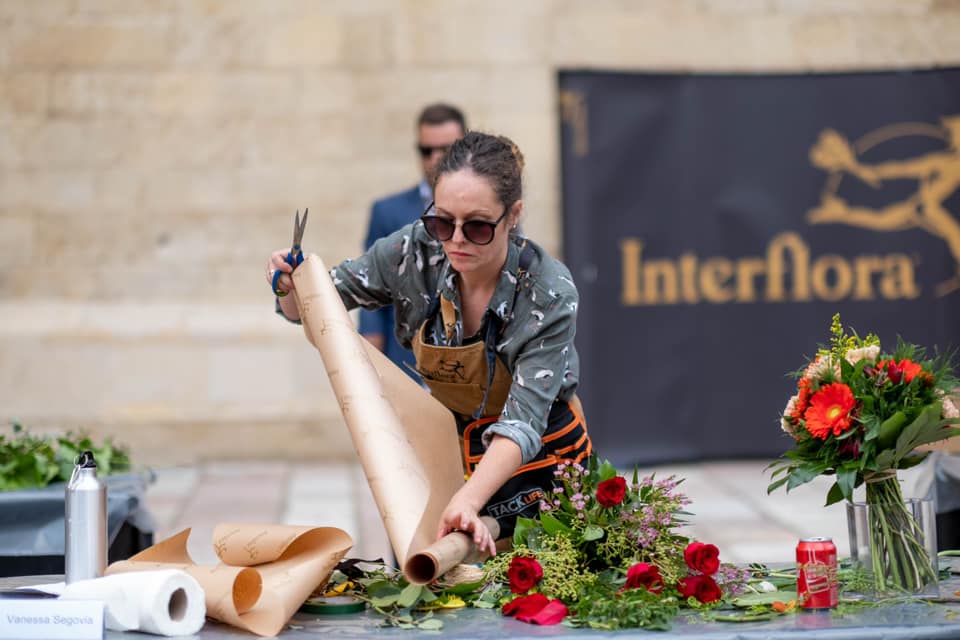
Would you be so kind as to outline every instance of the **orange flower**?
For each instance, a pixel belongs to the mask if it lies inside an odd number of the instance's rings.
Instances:
[[[809,406],[804,415],[807,430],[815,437],[825,441],[830,434],[840,435],[851,427],[850,411],[855,407],[855,400],[852,392],[848,386],[842,383],[833,383],[823,387],[812,396]]]
[[[806,378],[801,378],[798,385],[798,395],[793,414],[791,415],[797,422],[801,419],[808,406],[812,394],[811,387],[811,381]]]
[[[771,607],[775,612],[783,613],[791,611],[795,608],[796,604],[796,600],[792,600],[786,603],[781,601],[777,601],[772,604]]]
[[[917,375],[924,375],[922,367],[918,364],[908,359],[904,359],[898,362],[893,360],[882,360],[877,363],[878,370],[886,370],[888,378],[893,384],[899,384],[902,380],[905,384],[909,384]]]
[[[903,372],[905,382],[909,384],[915,377],[923,372],[922,368],[919,364],[915,363],[908,359],[904,359],[899,362],[899,365]]]

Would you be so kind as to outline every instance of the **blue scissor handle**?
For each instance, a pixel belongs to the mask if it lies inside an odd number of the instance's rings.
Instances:
[[[299,245],[295,245],[284,259],[287,264],[295,268],[301,264],[304,260],[302,252]],[[279,290],[278,287],[279,280],[283,272],[280,270],[275,270],[272,281],[272,288],[274,292],[278,297],[282,297],[286,296],[288,292]]]
[[[298,209],[295,215],[295,220],[293,238],[290,250],[285,258],[285,262],[295,269],[305,260],[301,248],[301,243],[308,215],[308,209],[305,209],[303,219],[301,220]],[[288,292],[279,290],[278,287],[279,280],[282,273],[280,270],[276,270],[273,275],[272,282],[272,289],[276,296],[281,297],[286,296]]]

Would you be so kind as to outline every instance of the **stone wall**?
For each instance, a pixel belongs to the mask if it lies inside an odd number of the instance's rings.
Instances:
[[[412,123],[421,104],[442,98],[464,107],[474,128],[506,133],[517,141],[527,157],[527,232],[553,251],[560,247],[557,69],[587,68],[644,71],[794,71],[919,68],[960,64],[960,1],[948,0],[448,0],[0,0],[0,418],[50,430],[86,429],[130,443],[138,460],[153,463],[231,457],[338,458],[351,451],[319,359],[297,329],[274,317],[262,268],[269,250],[288,244],[294,209],[311,207],[304,246],[333,263],[360,250],[371,199],[411,185],[418,177]]]

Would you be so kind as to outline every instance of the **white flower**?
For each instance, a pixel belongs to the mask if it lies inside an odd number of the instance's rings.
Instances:
[[[787,417],[792,415],[794,413],[799,397],[798,395],[794,395],[789,400],[781,418],[781,427],[784,432],[793,437],[797,436],[795,426],[790,423]]]
[[[763,593],[777,592],[777,587],[771,583],[767,581],[762,581],[756,585],[758,590]]]
[[[864,347],[848,350],[845,355],[846,361],[852,365],[856,365],[861,360],[866,360],[873,364],[875,363],[880,352],[880,348],[879,345],[870,345]]]
[[[946,419],[956,419],[960,418],[960,411],[954,402],[948,397],[943,398],[942,411],[942,417]]]
[[[836,366],[832,366],[832,360],[830,355],[818,355],[814,361],[809,364],[804,373],[804,378],[811,380],[817,380],[822,379],[827,372],[832,368],[836,379],[840,381],[840,371],[839,362]]]

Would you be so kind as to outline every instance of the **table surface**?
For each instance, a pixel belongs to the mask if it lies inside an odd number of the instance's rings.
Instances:
[[[776,640],[787,638],[826,640],[956,639],[960,637],[960,603],[932,603],[913,601],[861,609],[841,615],[832,611],[805,612],[782,616],[769,621],[745,623],[706,622],[693,615],[679,617],[668,633],[631,629],[613,632],[570,628],[560,625],[541,627],[524,623],[502,616],[498,611],[469,608],[437,613],[444,625],[440,631],[420,631],[383,627],[381,617],[368,611],[360,614],[329,616],[297,613],[279,635],[284,638],[313,638],[330,635],[339,638],[399,637],[424,636],[471,639],[538,638],[551,637],[574,638],[619,638],[654,637],[665,640],[676,638],[684,640]],[[253,634],[209,620],[200,633],[191,637],[206,640],[257,638]],[[0,590],[61,580],[62,576],[27,576],[12,578],[0,578]],[[941,596],[950,597],[960,589],[960,575],[940,583]],[[107,631],[106,638],[113,640],[132,637],[122,632]]]

